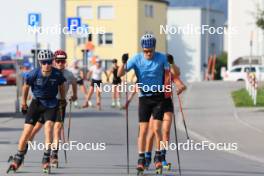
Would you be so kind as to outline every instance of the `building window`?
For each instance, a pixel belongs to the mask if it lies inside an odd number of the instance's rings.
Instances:
[[[214,25],[215,25],[216,21],[213,17],[211,20],[211,24]]]
[[[106,33],[104,34],[99,34],[98,40],[98,44],[101,45],[112,45],[113,43],[113,34],[111,33]]]
[[[88,34],[88,41],[92,41],[92,34]]]
[[[241,72],[241,68],[236,68],[232,70],[230,71],[232,72]]]
[[[154,10],[153,5],[150,5],[146,4],[145,7],[145,16],[148,17],[153,17],[154,15]]]
[[[102,65],[104,69],[105,67],[105,70],[107,70],[111,69],[113,64],[112,65],[112,60],[108,59],[102,59],[103,61]]]
[[[92,8],[91,6],[78,6],[77,9],[77,16],[83,19],[93,19],[93,15]]]
[[[77,45],[85,44],[86,43],[86,39],[88,39],[83,37],[81,38],[77,38]]]
[[[99,6],[98,9],[98,19],[108,19],[106,20],[110,19],[113,19],[114,17],[114,10],[112,6]]]

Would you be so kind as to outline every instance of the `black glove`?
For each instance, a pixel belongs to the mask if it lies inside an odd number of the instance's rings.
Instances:
[[[27,114],[28,106],[26,105],[22,105],[21,110],[21,111],[23,115]]]
[[[125,64],[126,64],[127,61],[129,57],[128,53],[126,53],[122,55],[122,63]]]
[[[171,54],[167,54],[167,62],[168,60],[169,64],[173,64],[174,63],[174,59],[172,55]]]
[[[64,98],[63,100],[59,100],[59,108],[65,108],[67,106],[67,102]]]

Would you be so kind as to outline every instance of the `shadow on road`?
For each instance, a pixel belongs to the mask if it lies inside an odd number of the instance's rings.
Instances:
[[[123,117],[123,114],[120,112],[106,112],[108,111],[100,112],[89,112],[85,111],[87,112],[72,112],[72,117],[77,118],[119,118]],[[68,117],[68,114],[67,115]]]

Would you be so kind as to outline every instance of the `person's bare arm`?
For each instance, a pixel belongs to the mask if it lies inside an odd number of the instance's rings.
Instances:
[[[174,63],[174,59],[172,55],[171,54],[167,54],[167,58],[168,62],[170,65],[170,70],[172,74],[176,77],[179,77],[180,75],[180,68]]]
[[[30,87],[30,86],[25,83],[22,88],[22,106],[27,106],[27,100]]]
[[[121,77],[125,75],[125,64],[122,63],[118,70],[118,77]]]
[[[174,80],[173,80],[177,88],[177,95],[179,95],[187,89],[187,87],[186,86],[180,78],[181,77],[174,77]]]

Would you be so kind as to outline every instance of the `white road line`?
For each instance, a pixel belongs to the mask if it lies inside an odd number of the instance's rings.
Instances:
[[[239,118],[238,114],[237,113],[236,109],[234,109],[234,113],[233,114],[236,120],[240,123],[249,128],[250,128],[255,131],[262,134],[264,133],[264,131],[254,126]]]

